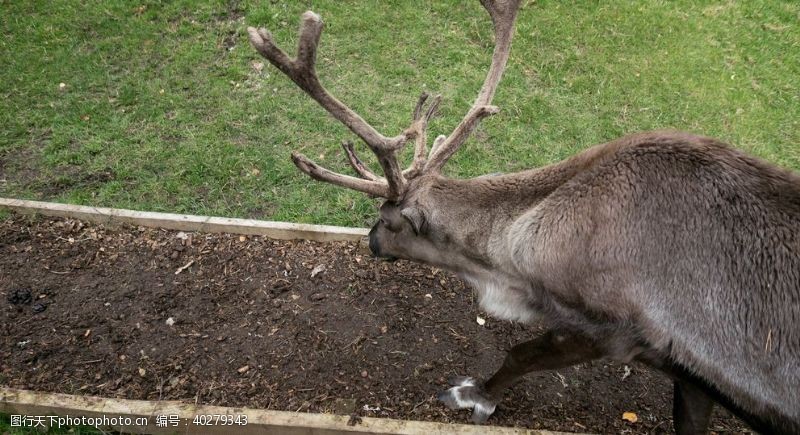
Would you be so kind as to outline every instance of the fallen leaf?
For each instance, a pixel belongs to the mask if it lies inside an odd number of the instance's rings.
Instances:
[[[632,423],[636,423],[638,421],[638,417],[636,413],[630,412],[624,412],[622,416],[622,419],[628,421]]]

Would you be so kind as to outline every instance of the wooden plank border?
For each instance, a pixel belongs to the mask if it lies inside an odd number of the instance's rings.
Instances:
[[[438,423],[364,417],[352,422],[346,415],[300,413],[242,408],[196,405],[173,401],[152,401],[132,400],[27,391],[0,387],[0,413],[23,416],[59,416],[63,419],[91,418],[108,423],[96,426],[104,430],[110,429],[128,433],[177,434],[219,434],[310,435],[381,434],[430,435],[458,434],[465,435],[555,435],[559,432],[500,427]],[[193,424],[197,416],[239,416],[240,421],[246,416],[247,425],[223,425],[211,418],[209,424]],[[177,416],[177,426],[157,427],[159,415],[169,422],[169,417]],[[118,424],[120,418],[130,418],[134,424],[128,425]],[[58,420],[42,419],[49,426],[57,426]]]
[[[37,214],[79,219],[101,224],[126,224],[186,231],[211,232],[221,232],[237,234],[261,235],[275,239],[303,239],[323,242],[334,241],[358,241],[368,235],[368,229],[306,224],[219,217],[188,215],[85,206],[14,199],[0,198],[0,207],[20,213]]]

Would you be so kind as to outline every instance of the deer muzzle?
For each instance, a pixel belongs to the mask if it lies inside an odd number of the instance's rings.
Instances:
[[[373,226],[368,235],[369,239],[369,247],[372,254],[376,257],[385,259],[388,261],[393,261],[397,260],[397,257],[388,254],[382,251],[381,248],[378,233],[378,228],[379,222]]]

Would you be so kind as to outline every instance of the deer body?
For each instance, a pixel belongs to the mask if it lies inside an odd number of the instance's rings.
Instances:
[[[291,157],[300,170],[316,179],[385,198],[378,223],[370,231],[370,247],[375,255],[417,261],[452,270],[477,290],[482,308],[498,318],[522,322],[545,321],[547,333],[511,348],[501,368],[486,381],[456,376],[438,398],[451,409],[472,408],[474,422],[484,422],[494,411],[505,389],[529,371],[555,369],[605,357],[621,361],[639,360],[674,378],[673,423],[678,434],[706,432],[714,401],[724,405],[759,431],[800,433],[800,177],[712,139],[679,132],[655,132],[632,135],[588,149],[562,162],[518,173],[461,180],[443,177],[440,170],[482,119],[500,110],[490,104],[508,57],[519,0],[481,0],[494,24],[496,45],[490,68],[476,101],[450,135],[436,137],[428,154],[426,128],[440,101],[439,96],[426,106],[427,94],[422,95],[414,109],[411,126],[395,137],[383,136],[320,85],[314,66],[323,21],[311,11],[303,15],[296,59],[292,59],[275,45],[266,29],[248,29],[251,42],[260,53],[367,144],[375,154],[385,176],[375,175],[357,156],[351,143],[343,144],[349,162],[359,177],[333,173],[296,152]],[[401,172],[395,154],[412,139],[415,144],[413,164]]]
[[[555,328],[576,331],[592,339],[604,355],[624,363],[642,356],[646,363],[656,355],[660,364],[678,365],[705,380],[734,404],[796,428],[800,411],[800,177],[732,149],[714,140],[676,132],[656,132],[631,136],[590,149],[570,159],[550,166],[510,175],[463,180],[419,180],[428,187],[413,186],[409,201],[428,210],[433,231],[458,240],[451,246],[439,246],[425,262],[456,271],[478,291],[481,307],[497,317],[519,321],[544,320]],[[425,250],[409,240],[418,235],[377,231],[371,235],[380,254],[415,259],[414,255]],[[394,246],[388,235],[402,240],[403,248]]]

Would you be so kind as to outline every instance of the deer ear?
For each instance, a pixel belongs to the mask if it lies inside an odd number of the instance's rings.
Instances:
[[[414,207],[408,207],[400,211],[402,216],[409,222],[416,235],[419,235],[422,231],[425,225],[425,216],[421,208]]]

